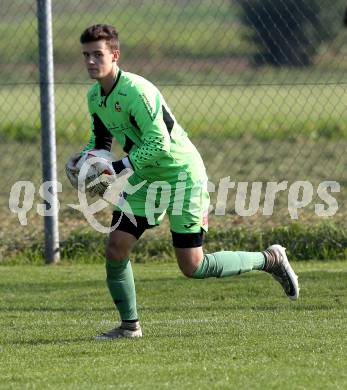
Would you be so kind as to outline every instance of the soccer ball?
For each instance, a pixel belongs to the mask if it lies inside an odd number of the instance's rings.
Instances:
[[[102,176],[105,175],[109,176],[115,174],[111,169],[111,163],[117,159],[114,154],[106,150],[102,149],[93,149],[84,153],[74,166],[79,170],[76,174],[79,185],[77,186],[81,189],[98,178],[102,181]]]
[[[114,173],[105,167],[101,168],[100,165],[104,166],[117,160],[114,154],[106,150],[102,149],[93,149],[84,153],[75,165],[79,172],[80,172],[84,164],[87,162],[88,168],[88,175],[86,176],[87,180],[89,176],[96,177],[102,174],[111,175]],[[101,162],[104,164],[99,164],[93,165],[97,162]],[[87,160],[91,160],[88,163]]]

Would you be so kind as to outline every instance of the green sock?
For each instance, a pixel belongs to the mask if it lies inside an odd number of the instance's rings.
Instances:
[[[205,254],[203,260],[193,274],[192,277],[198,279],[202,279],[210,277],[223,277],[240,274],[246,272],[256,269],[257,270],[263,269],[265,258],[262,252],[223,251],[210,254]]]
[[[107,283],[110,293],[123,321],[130,320],[134,320],[138,319],[136,304],[136,296],[135,287],[131,263],[128,259],[120,261],[116,260],[106,260]]]

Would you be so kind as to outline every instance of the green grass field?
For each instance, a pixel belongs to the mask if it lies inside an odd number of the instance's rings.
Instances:
[[[138,302],[145,338],[137,340],[122,340],[107,342],[97,342],[92,339],[98,332],[113,327],[116,318],[106,289],[103,265],[64,265],[56,267],[37,267],[29,266],[0,267],[0,348],[1,352],[0,381],[2,389],[80,389],[84,388],[99,389],[112,388],[123,389],[291,389],[345,389],[347,382],[346,326],[346,262],[301,262],[294,265],[301,281],[301,296],[299,301],[291,302],[284,296],[279,285],[268,275],[254,272],[237,277],[218,280],[193,281],[185,279],[173,264],[135,264],[134,271],[137,284]]]

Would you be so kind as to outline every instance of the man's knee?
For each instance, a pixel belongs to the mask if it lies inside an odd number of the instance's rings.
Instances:
[[[203,257],[202,243],[203,239],[204,232],[201,228],[201,231],[197,233],[179,233],[171,231],[172,235],[173,243],[178,264],[181,271],[186,277],[192,277],[194,273],[200,264]]]
[[[184,276],[189,277],[187,278],[192,278],[195,271],[198,267],[198,265],[196,265],[193,263],[184,263],[178,262],[179,267]]]
[[[181,271],[185,276],[191,278],[196,270],[199,266],[203,257],[202,247],[198,248],[184,248],[186,249],[179,248],[175,248],[176,255],[178,264]]]
[[[106,258],[110,260],[120,261],[128,258],[130,254],[130,249],[119,242],[112,241],[107,244],[106,249]]]
[[[110,234],[108,242],[106,246],[106,259],[118,261],[128,259],[131,251],[133,247],[136,243],[137,239],[129,233],[116,230]]]
[[[123,248],[118,247],[114,245],[108,245],[106,248],[106,258],[109,260],[119,261],[124,260],[128,258],[130,254],[130,251],[126,250]]]

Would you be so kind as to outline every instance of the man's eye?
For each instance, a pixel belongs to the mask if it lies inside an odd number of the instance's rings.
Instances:
[[[103,56],[102,53],[97,53],[95,56],[98,58],[102,57]]]
[[[88,58],[89,56],[89,54],[87,53],[83,53],[84,58]]]

